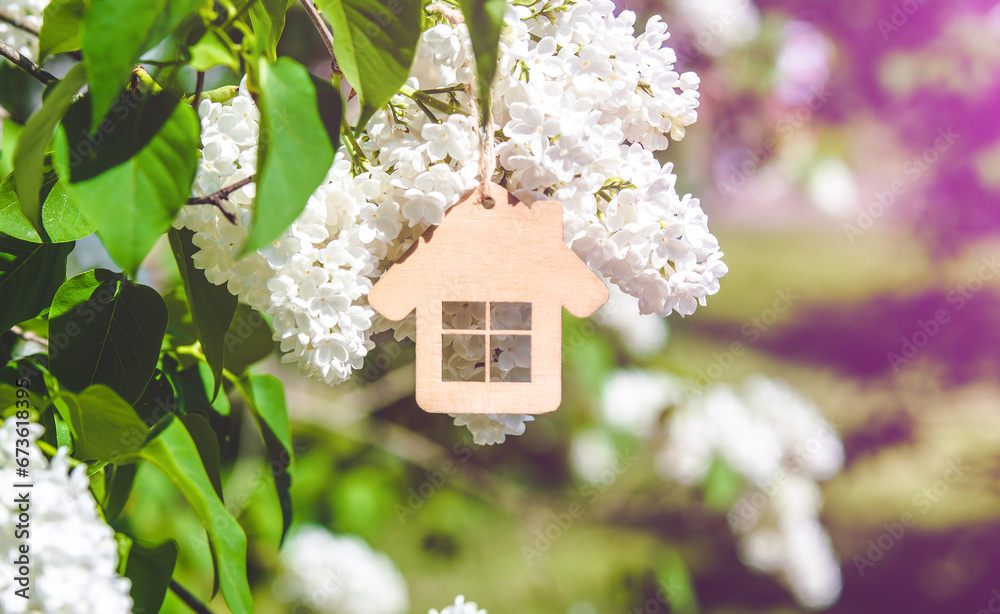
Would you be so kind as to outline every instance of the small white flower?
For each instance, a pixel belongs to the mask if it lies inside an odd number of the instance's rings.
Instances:
[[[429,610],[428,614],[488,614],[485,609],[480,609],[475,602],[466,602],[464,596],[460,595],[455,600],[453,604],[447,606],[441,610],[433,609]]]
[[[524,433],[526,422],[535,420],[531,415],[505,414],[448,414],[455,419],[455,426],[467,426],[473,437],[474,443],[478,445],[491,445],[504,442],[507,435],[520,435]]]

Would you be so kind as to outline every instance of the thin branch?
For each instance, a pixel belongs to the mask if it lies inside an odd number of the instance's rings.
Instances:
[[[28,33],[38,36],[40,32],[38,28],[26,22],[21,18],[7,11],[0,9],[0,22],[5,22]]]
[[[1,41],[0,42],[0,56],[5,57],[18,67],[22,69],[41,82],[46,85],[58,80],[56,77],[41,68],[29,59],[24,56]]]
[[[235,183],[206,196],[189,198],[186,204],[190,205],[211,204],[218,208],[221,212],[231,223],[236,224],[237,222],[235,215],[227,210],[224,205],[224,202],[231,193],[253,182],[256,176],[250,176]]]
[[[198,614],[214,614],[205,604],[201,603],[198,599],[172,578],[169,583],[169,588],[194,612]]]
[[[193,109],[197,112],[204,86],[205,78],[205,74],[202,70],[197,73],[196,85],[191,104]]]
[[[300,0],[300,1],[320,35],[333,61],[333,66],[336,72],[340,72],[336,60],[333,44],[334,43],[333,34],[311,0]]]

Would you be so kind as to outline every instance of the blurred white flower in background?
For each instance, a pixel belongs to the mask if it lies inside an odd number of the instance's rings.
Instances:
[[[640,314],[637,305],[637,300],[612,284],[607,284],[609,288],[609,299],[592,318],[602,325],[615,330],[630,353],[639,356],[647,356],[657,353],[665,347],[669,336],[669,331],[666,319],[656,314]]]
[[[455,602],[439,611],[436,609],[431,609],[427,614],[487,614],[487,610],[478,608],[477,602],[466,602],[464,596],[460,595],[455,599]]]
[[[15,419],[9,417],[0,428],[0,612],[7,614],[129,614],[132,609],[129,580],[118,576],[118,546],[112,529],[99,517],[96,503],[90,492],[86,465],[80,464],[70,471],[68,451],[62,447],[51,461],[47,460],[35,443],[45,429],[33,423],[28,426],[29,453],[30,509],[30,599],[24,599],[14,593],[22,587],[14,580],[17,569],[14,563],[25,540],[14,537],[20,511],[16,499],[25,490],[14,486],[27,480],[17,477],[14,452],[16,440],[21,439]]]
[[[667,373],[638,369],[616,371],[610,376],[603,387],[599,409],[602,422],[616,429],[628,432],[638,437],[646,437],[650,435],[656,422],[665,408],[682,400],[684,392],[681,380]]]
[[[856,212],[860,197],[857,180],[852,170],[843,159],[835,157],[820,159],[812,169],[808,179],[807,189],[810,200],[818,209],[831,216],[847,216]]]
[[[320,614],[406,614],[409,608],[408,590],[403,577],[387,555],[372,550],[364,540],[355,536],[333,534],[323,527],[305,524],[294,531],[280,552],[280,570],[275,582],[275,594],[285,603],[302,605]]]
[[[0,21],[0,40],[13,49],[29,59],[36,60],[38,55],[38,36],[4,21]],[[41,26],[43,12],[50,0],[9,0],[0,4],[0,9],[2,9],[13,18],[20,20],[26,25],[38,31]]]
[[[775,92],[778,98],[787,105],[794,106],[805,104],[815,97],[817,92],[828,80],[830,71],[829,67],[833,46],[820,30],[810,23],[802,21],[789,21],[783,28],[781,45],[776,63]]]
[[[570,449],[570,459],[571,465],[578,476],[590,482],[599,482],[609,473],[614,471],[614,464],[618,457],[618,453],[611,435],[606,430],[593,428],[577,432],[573,437]]]
[[[657,470],[663,477],[690,484],[704,480],[714,459],[720,458],[746,481],[749,488],[729,512],[729,523],[739,537],[740,554],[745,563],[765,572],[777,574],[786,582],[800,602],[809,607],[824,607],[833,603],[839,595],[842,583],[839,566],[829,538],[818,520],[823,498],[815,481],[830,478],[841,470],[845,452],[835,428],[821,415],[818,407],[781,381],[754,374],[739,387],[719,383],[681,404],[670,416],[667,426],[667,441],[657,460]]]
[[[730,49],[747,43],[757,36],[761,27],[761,14],[752,0],[677,0],[676,6],[679,16],[690,31],[697,48],[706,53],[713,55],[720,55]]]

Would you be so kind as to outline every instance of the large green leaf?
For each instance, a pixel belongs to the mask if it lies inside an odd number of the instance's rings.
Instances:
[[[224,501],[220,465],[221,464],[219,443],[215,432],[206,418],[197,414],[187,414],[180,418],[195,443],[207,474],[219,499]]]
[[[239,375],[245,372],[246,368],[268,356],[275,348],[272,329],[260,314],[245,304],[239,304],[229,329],[226,335],[226,352],[224,362],[224,367],[234,374]]]
[[[250,20],[260,48],[266,58],[272,61],[277,59],[276,49],[285,24],[285,17],[288,4],[286,0],[256,0],[249,10]]]
[[[236,296],[229,292],[225,285],[217,285],[208,281],[203,270],[195,266],[192,257],[198,251],[192,241],[194,233],[187,229],[170,229],[169,240],[184,286],[191,313],[203,351],[213,374],[214,384],[212,399],[217,395],[221,385],[225,350],[225,337],[235,314],[238,302]]]
[[[31,243],[0,234],[0,331],[5,331],[15,324],[35,317],[49,306],[60,285],[66,278],[66,258],[74,247],[74,243],[50,244]]]
[[[152,426],[175,412],[176,406],[175,394],[168,376],[159,369],[155,369],[140,398],[132,405],[136,412],[148,426]]]
[[[199,455],[197,445],[180,419],[172,419],[157,436],[136,454],[158,466],[176,485],[194,510],[208,534],[209,542],[218,571],[222,592],[229,609],[235,614],[247,614],[252,612],[252,599],[248,583],[246,563],[247,547],[246,535],[240,525],[230,514],[217,494]]]
[[[59,243],[78,240],[93,233],[95,228],[81,213],[76,203],[58,180],[58,176],[51,164],[43,167],[43,180],[40,194],[42,223],[50,242]],[[27,241],[38,243],[44,241],[21,212],[16,192],[14,175],[10,174],[0,184],[0,232]]]
[[[101,139],[93,146],[87,131],[90,103],[88,96],[75,103],[66,114],[57,137],[55,165],[68,192],[77,202],[85,217],[94,224],[104,245],[115,262],[128,272],[135,272],[158,238],[170,228],[171,221],[187,200],[196,168],[200,136],[199,120],[191,107],[166,94],[151,96],[126,94],[115,103],[115,109],[122,110],[101,122]]]
[[[116,534],[121,550],[127,551],[124,563],[124,574],[131,582],[130,592],[133,602],[132,612],[137,614],[160,612],[176,563],[178,552],[177,544],[170,540],[155,546],[146,546],[122,534]]]
[[[5,177],[13,171],[13,155],[17,140],[24,127],[8,117],[0,119],[2,123],[2,131],[0,131],[0,175]],[[3,106],[3,100],[0,98],[0,106]]]
[[[62,391],[59,396],[63,402],[55,405],[61,416],[69,425],[75,444],[75,458],[85,461],[109,461],[131,453],[141,448],[150,429],[132,408],[113,390],[103,385],[93,385],[79,394]]]
[[[324,179],[333,161],[334,151],[329,139],[317,137],[326,133],[316,102],[316,89],[307,70],[300,64],[288,58],[282,58],[272,65],[262,58],[259,64],[256,97],[261,114],[260,144],[258,151],[256,197],[253,223],[247,240],[242,249],[242,254],[270,245],[299,215],[305,207],[309,197]]]
[[[318,5],[331,21],[334,37],[334,49],[340,69],[359,94],[362,110],[358,125],[364,125],[374,112],[387,103],[407,80],[422,28],[422,3],[414,0],[319,0]]]
[[[129,464],[106,465],[104,469],[105,477],[105,493],[102,503],[105,518],[108,523],[113,525],[117,520],[128,500],[139,465],[139,463],[127,463]]]
[[[236,74],[239,69],[238,58],[232,53],[231,42],[225,33],[217,29],[208,29],[196,44],[190,47],[191,60],[190,65],[195,71],[205,71],[216,66],[226,66]]]
[[[294,462],[294,452],[283,386],[277,378],[270,374],[249,375],[243,379],[243,387],[248,396],[247,401],[261,432],[268,455],[269,466],[273,476],[282,512],[283,522],[282,540],[292,522],[292,508],[290,492]]]
[[[155,369],[166,324],[167,314],[163,299],[151,288],[126,281],[121,276],[99,268],[73,277],[60,287],[53,300],[49,316],[49,369],[64,388],[77,393],[94,384],[104,384],[112,388],[130,405],[140,398]]]
[[[484,126],[490,110],[490,92],[498,61],[498,47],[500,34],[504,24],[504,17],[507,7],[507,0],[459,0],[464,18],[469,30],[471,40],[476,59],[477,77],[481,112]]]
[[[171,33],[187,18],[195,13],[204,0],[90,0],[85,12],[83,28],[83,53],[94,101],[89,127],[95,130],[125,85],[141,52],[154,46]]]
[[[42,228],[40,192],[43,181],[43,166],[46,148],[58,123],[70,106],[74,96],[86,81],[86,74],[82,63],[72,67],[64,78],[52,86],[40,109],[33,114],[19,136],[14,155],[14,174],[21,211],[40,235],[45,235]]]
[[[82,33],[81,29],[85,7],[85,0],[53,0],[45,7],[39,38],[40,62],[44,62],[45,58],[52,54],[77,50],[81,48],[82,42]]]

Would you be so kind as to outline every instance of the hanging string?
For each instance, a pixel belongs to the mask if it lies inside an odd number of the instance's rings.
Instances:
[[[486,209],[492,208],[495,204],[489,188],[496,170],[495,139],[495,126],[491,112],[487,116],[484,123],[471,82],[467,83],[464,88],[469,101],[470,118],[474,123],[474,131],[480,143],[480,153],[479,162],[481,181],[479,186],[481,202]],[[440,2],[435,2],[428,6],[428,10],[438,12],[446,18],[454,25],[465,22],[462,13]]]

